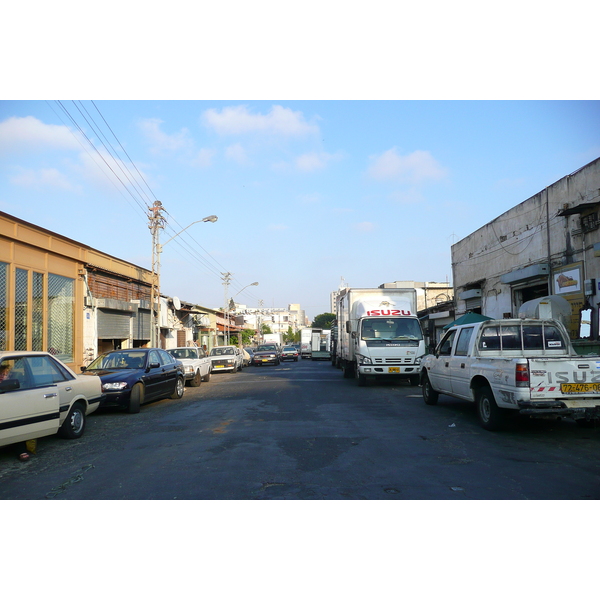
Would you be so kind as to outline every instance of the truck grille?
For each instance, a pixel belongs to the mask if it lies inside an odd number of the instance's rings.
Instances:
[[[403,358],[375,358],[374,361],[375,364],[397,365],[404,364],[413,364],[413,359],[409,357],[405,357]]]

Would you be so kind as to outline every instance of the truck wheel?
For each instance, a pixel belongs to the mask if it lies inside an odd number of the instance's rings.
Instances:
[[[492,390],[488,387],[482,387],[477,391],[476,398],[476,408],[479,421],[483,428],[490,431],[494,431],[500,429],[504,422],[504,414],[503,410],[497,406]]]
[[[184,381],[183,377],[177,377],[175,389],[173,393],[170,397],[172,399],[179,399],[183,397],[184,391]]]
[[[81,403],[77,402],[72,407],[67,417],[60,428],[58,432],[61,437],[68,439],[76,439],[81,437],[84,432],[86,423],[85,408]]]
[[[193,387],[197,387],[201,385],[202,379],[199,369],[195,373],[194,378],[190,380],[190,386]]]
[[[143,404],[144,400],[144,388],[142,383],[136,383],[133,387],[130,396],[129,404],[127,410],[128,413],[133,414],[139,413],[141,404]]]
[[[342,367],[343,373],[343,377],[346,378],[352,378],[354,374],[354,370],[351,364],[349,366],[346,362]]]
[[[422,393],[424,401],[427,405],[436,405],[439,397],[439,393],[432,388],[428,375],[425,373],[423,373],[422,386]]]
[[[362,387],[366,386],[367,380],[366,376],[364,374],[360,374],[358,367],[357,367],[355,371],[355,378],[357,381],[358,386]]]

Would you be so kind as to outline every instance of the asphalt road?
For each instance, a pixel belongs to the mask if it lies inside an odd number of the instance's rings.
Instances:
[[[460,499],[531,500],[600,499],[600,470],[598,464],[600,429],[580,429],[571,421],[539,421],[514,419],[504,432],[487,432],[479,427],[472,405],[442,395],[437,406],[425,406],[419,389],[402,382],[377,384],[359,388],[353,380],[347,380],[328,362],[303,361],[272,366],[246,368],[242,373],[219,373],[198,388],[188,388],[181,400],[164,400],[144,406],[137,416],[105,409],[90,416],[85,435],[75,442],[53,437],[38,440],[38,453],[27,463],[19,463],[12,448],[0,448],[0,499],[107,499],[318,500],[368,499],[391,500]]]

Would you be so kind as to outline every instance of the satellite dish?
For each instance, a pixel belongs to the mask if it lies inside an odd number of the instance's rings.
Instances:
[[[172,302],[175,309],[176,310],[180,310],[181,308],[181,303],[178,297],[173,297]]]

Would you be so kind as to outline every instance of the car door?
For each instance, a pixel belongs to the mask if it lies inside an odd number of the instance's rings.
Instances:
[[[0,365],[0,372],[6,371],[6,376],[0,383],[0,445],[5,445],[17,442],[55,434],[60,426],[60,401],[59,392],[56,385],[50,380],[45,384],[36,384],[28,357],[20,357],[16,356],[3,359]]]
[[[454,339],[456,334],[456,330],[451,330],[445,334],[437,348],[435,353],[436,359],[432,364],[431,368],[427,373],[432,386],[437,391],[443,393],[451,393],[452,388],[450,378],[450,360]]]
[[[145,396],[147,400],[157,398],[162,395],[167,384],[162,362],[158,349],[153,349],[148,352],[147,372],[144,376],[145,388]]]
[[[459,331],[453,353],[449,360],[450,363],[449,368],[450,372],[451,388],[453,394],[462,398],[471,399],[470,384],[470,370],[467,363],[469,344],[474,331],[474,327],[466,327]]]
[[[200,364],[200,368],[201,376],[204,378],[210,371],[211,362],[210,359],[202,348],[197,348],[196,350]]]
[[[158,350],[160,357],[162,366],[164,379],[163,378],[164,384],[163,393],[169,397],[176,389],[177,377],[179,376],[178,361],[166,351]]]

